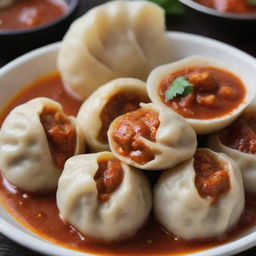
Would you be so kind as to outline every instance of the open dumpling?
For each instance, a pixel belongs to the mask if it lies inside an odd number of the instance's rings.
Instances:
[[[146,90],[145,83],[137,79],[129,78],[118,78],[100,87],[84,102],[79,111],[77,118],[77,120],[85,136],[87,144],[92,151],[96,152],[109,150],[107,135],[108,128],[113,120],[118,116],[134,110],[138,108],[141,102],[149,102]]]
[[[46,192],[57,188],[57,183],[65,162],[68,158],[76,154],[83,152],[84,146],[82,134],[77,125],[74,117],[69,117],[64,114],[60,104],[47,98],[37,98],[18,106],[11,111],[3,123],[0,132],[0,169],[7,180],[13,184],[26,191],[33,192]]]
[[[110,148],[115,156],[126,163],[141,169],[150,170],[160,170],[172,167],[179,163],[192,157],[196,149],[197,142],[195,132],[187,122],[180,116],[171,110],[154,104],[141,104],[141,108],[125,114],[115,119],[111,124],[108,133],[108,137]]]
[[[64,38],[58,57],[58,65],[61,75],[66,86],[82,98],[86,98],[99,86],[116,78],[123,77],[131,77],[140,79],[145,81],[150,71],[155,67],[170,61],[170,49],[165,32],[165,21],[164,10],[157,5],[146,1],[112,1],[94,8],[73,23]]]
[[[85,235],[98,240],[109,241],[126,239],[134,234],[145,222],[151,210],[152,204],[152,197],[149,183],[142,172],[123,163],[114,157],[112,153],[108,152],[101,152],[99,153],[75,156],[71,158],[66,162],[64,170],[60,178],[57,193],[57,205],[63,220],[69,223]]]
[[[147,81],[147,91],[152,102],[174,110],[185,118],[195,130],[197,134],[203,134],[210,133],[222,129],[233,121],[252,100],[256,92],[253,79],[245,73],[245,71],[239,67],[234,66],[228,66],[214,60],[199,56],[194,56],[185,59],[158,67],[151,72]]]
[[[244,208],[244,193],[242,179],[240,171],[237,165],[228,157],[224,154],[218,154],[208,149],[198,149],[193,158],[179,165],[164,172],[160,177],[154,189],[154,211],[158,220],[166,230],[184,239],[197,239],[213,237],[221,235],[237,223]]]
[[[223,152],[233,159],[239,166],[242,173],[244,185],[246,191],[256,193],[256,133],[255,129],[256,123],[256,106],[252,105],[245,110],[242,115],[229,126],[215,134],[211,135],[208,141],[208,146],[214,150],[219,152]]]

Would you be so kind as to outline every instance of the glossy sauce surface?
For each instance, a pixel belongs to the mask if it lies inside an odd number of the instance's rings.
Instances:
[[[252,154],[256,154],[256,109],[253,110],[244,112],[243,112],[241,116],[233,122],[230,126],[219,132],[219,138],[221,142],[225,145],[229,147],[240,151],[246,153]]]
[[[51,22],[55,20],[66,13],[68,7],[67,6],[64,0],[21,0],[6,8],[0,11],[0,30],[9,30],[26,29],[46,24]]]
[[[240,79],[230,72],[213,67],[204,67],[196,66],[194,67],[189,67],[178,71],[169,75],[163,79],[158,88],[158,93],[164,104],[171,108],[181,115],[186,118],[199,119],[211,119],[223,116],[229,113],[238,107],[244,100],[246,91],[245,87]],[[193,92],[185,96],[179,95],[171,100],[166,100],[165,94],[172,83],[177,77],[185,77],[193,86]]]
[[[223,194],[227,193],[230,189],[230,179],[227,171],[225,168],[225,164],[211,152],[203,149],[196,150],[194,157],[194,166],[196,174],[195,183],[197,189],[202,198],[208,199],[211,204],[217,201],[219,197]]]
[[[250,0],[194,0],[197,2],[210,8],[212,8],[217,10],[221,12],[240,13],[252,13],[256,12],[256,4],[250,4]]]
[[[155,140],[156,133],[160,124],[159,120],[158,115],[155,111],[148,109],[140,109],[127,113],[119,118],[115,123],[112,136],[116,144],[116,149],[120,155],[127,157],[140,164],[144,164],[154,159],[155,155],[145,144],[141,139],[141,137],[154,142]]]
[[[100,244],[83,236],[73,228],[67,224],[63,223],[59,216],[59,213],[56,204],[55,194],[42,196],[25,193],[17,189],[0,176],[0,201],[4,208],[22,224],[40,236],[48,240],[65,247],[80,251],[88,252],[111,256],[116,255],[134,256],[143,255],[148,256],[185,254],[185,253],[198,251],[222,244],[235,238],[256,224],[256,195],[246,195],[246,205],[245,210],[237,226],[221,237],[217,238],[198,241],[186,241],[165,232],[155,220],[152,215],[143,228],[132,238],[128,240],[116,243],[104,244]],[[3,117],[15,106],[20,104],[34,97],[43,96],[47,96],[63,104],[67,114],[76,114],[81,103],[67,95],[64,90],[58,73],[45,77],[34,83],[17,95],[4,110]],[[151,172],[147,173],[153,185],[156,181],[158,176]]]

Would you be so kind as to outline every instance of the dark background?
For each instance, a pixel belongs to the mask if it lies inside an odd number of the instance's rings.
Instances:
[[[187,9],[184,15],[179,16],[171,15],[167,15],[167,26],[168,30],[174,30],[197,34],[216,39],[230,44],[256,57],[256,37],[255,35],[256,21],[244,21],[228,20],[209,16],[190,9]],[[38,256],[40,255],[22,247],[0,234],[0,256]],[[106,2],[102,0],[80,0],[80,4],[76,14],[77,17],[81,15],[94,6]],[[0,67],[19,55],[22,51],[24,45],[18,43],[17,41],[16,47],[19,53],[14,53],[12,57],[6,57],[4,52],[1,52],[1,40],[0,43]],[[44,45],[59,40],[64,36],[61,32],[56,35],[49,35],[44,38]],[[238,255],[240,256],[256,256],[256,247]],[[38,43],[32,44],[31,49],[38,47]]]

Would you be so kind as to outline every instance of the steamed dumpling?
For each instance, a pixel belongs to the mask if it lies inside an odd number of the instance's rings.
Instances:
[[[108,137],[110,148],[114,155],[122,161],[138,168],[148,170],[160,170],[172,167],[183,161],[192,157],[196,149],[197,144],[196,135],[194,131],[186,121],[172,110],[152,104],[141,104],[141,108],[118,117],[111,124],[108,133]]]
[[[165,21],[164,10],[157,5],[146,1],[111,1],[111,2],[101,5],[91,10],[72,24],[62,43],[58,58],[58,65],[61,75],[66,86],[82,98],[86,98],[96,89],[101,85],[119,77],[131,77],[146,80],[149,73],[153,68],[159,65],[170,61],[170,50],[165,32]]]
[[[154,189],[154,211],[158,220],[166,230],[184,239],[198,239],[218,236],[224,233],[237,223],[244,209],[244,193],[242,179],[240,171],[236,163],[224,154],[218,154],[208,149],[198,149],[193,158],[179,165],[164,172],[160,177]]]
[[[242,114],[242,115],[229,126],[223,130],[215,134],[211,135],[208,141],[208,146],[214,150],[219,152],[223,152],[233,159],[238,165],[242,173],[245,190],[249,192],[256,193],[256,134],[255,130],[256,120],[256,106],[249,106]]]
[[[145,176],[140,171],[121,162],[117,159],[109,152],[101,152],[99,153],[75,156],[71,158],[66,162],[64,170],[60,178],[57,193],[57,205],[63,220],[69,223],[86,236],[99,240],[110,241],[124,239],[133,235],[145,222],[151,210],[152,202],[152,198],[150,186]]]
[[[108,140],[107,139],[107,132],[110,124],[116,117],[125,113],[139,108],[140,102],[149,102],[149,100],[146,92],[145,83],[137,79],[129,78],[118,78],[100,87],[84,102],[79,111],[77,118],[77,120],[84,134],[88,146],[95,152],[109,150]]]
[[[193,127],[197,134],[205,134],[214,132],[223,128],[236,119],[243,110],[252,100],[256,92],[255,88],[254,81],[241,67],[232,66],[228,66],[215,60],[199,56],[193,56],[188,58],[160,66],[153,70],[150,74],[147,81],[147,91],[150,98],[153,103],[160,104],[166,108],[170,108],[184,117],[189,124]]]
[[[26,191],[33,192],[46,192],[57,188],[57,183],[65,162],[68,158],[76,154],[83,152],[84,148],[83,138],[74,118],[65,115],[60,104],[47,98],[37,98],[18,106],[11,111],[3,123],[0,132],[0,169],[7,180],[13,184]]]

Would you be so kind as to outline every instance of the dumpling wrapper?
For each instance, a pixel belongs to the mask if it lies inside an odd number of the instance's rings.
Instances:
[[[84,150],[84,140],[81,131],[77,125],[74,117],[67,117],[63,112],[62,106],[58,103],[47,98],[36,98],[14,108],[5,119],[0,130],[0,168],[2,173],[9,182],[28,192],[46,192],[51,191],[57,188],[57,184],[62,170],[58,170],[54,165],[47,138],[39,116],[45,107],[55,109],[69,119],[71,123],[76,129],[76,145],[74,154],[82,153]]]

